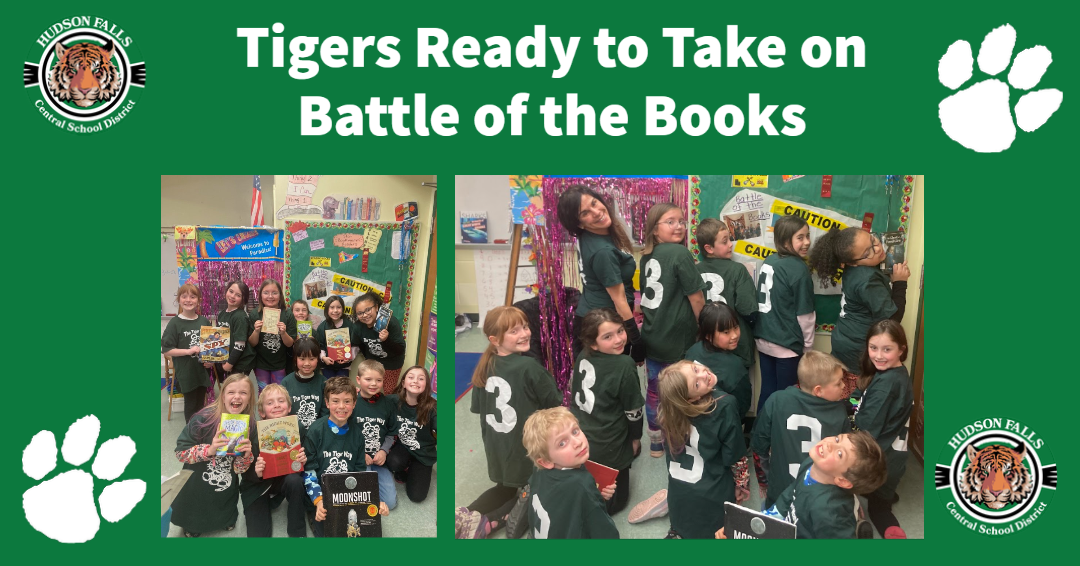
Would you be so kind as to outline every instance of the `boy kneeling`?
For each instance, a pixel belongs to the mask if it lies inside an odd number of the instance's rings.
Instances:
[[[529,457],[537,466],[530,479],[530,498],[528,505],[531,538],[546,539],[619,538],[619,533],[605,507],[604,500],[611,498],[615,490],[615,483],[600,491],[593,477],[583,466],[589,457],[589,442],[580,429],[577,419],[564,406],[535,411],[524,424],[523,442]]]

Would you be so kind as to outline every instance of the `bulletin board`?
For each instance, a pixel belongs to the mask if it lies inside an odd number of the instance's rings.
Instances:
[[[369,291],[385,296],[388,286],[391,291],[390,305],[395,317],[401,321],[403,330],[407,337],[412,304],[411,297],[419,223],[415,223],[405,238],[408,252],[404,261],[400,260],[400,243],[403,232],[400,222],[376,222],[286,221],[285,240],[285,283],[284,292],[289,301],[303,300],[308,303],[312,321],[316,326],[322,322],[325,299],[336,294],[344,298],[347,316],[352,314],[352,304],[355,298]],[[369,249],[365,272],[364,268],[364,249]]]
[[[842,228],[851,226],[868,228],[872,232],[907,232],[915,175],[690,175],[691,224],[695,228],[705,218],[718,218],[739,229],[733,260],[743,263],[754,276],[764,258],[776,248],[772,238],[772,227],[778,217],[789,214],[798,214],[809,221],[812,242],[834,224]],[[815,276],[815,300],[819,333],[831,333],[840,311],[840,286],[825,285]],[[698,257],[697,241],[693,237],[690,250]]]

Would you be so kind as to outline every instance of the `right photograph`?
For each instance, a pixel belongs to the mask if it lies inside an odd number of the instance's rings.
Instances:
[[[460,175],[456,177],[455,323],[455,538],[822,539],[924,538],[924,388],[923,371],[924,175],[696,175]]]

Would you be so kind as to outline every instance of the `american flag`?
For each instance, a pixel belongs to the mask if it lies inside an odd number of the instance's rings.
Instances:
[[[251,211],[251,226],[258,226],[262,225],[264,221],[262,203],[262,198],[260,176],[255,174],[254,179],[252,192]]]

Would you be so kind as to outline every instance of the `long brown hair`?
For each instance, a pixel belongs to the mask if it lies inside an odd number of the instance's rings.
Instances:
[[[885,319],[872,324],[866,336],[866,345],[863,350],[861,358],[861,374],[856,385],[864,392],[869,385],[877,371],[869,357],[868,350],[870,339],[879,335],[885,334],[901,348],[900,361],[906,361],[908,353],[908,344],[905,331],[899,323],[891,319]]]
[[[608,235],[616,247],[628,253],[633,253],[631,241],[624,228],[623,221],[614,209],[610,200],[589,186],[580,184],[572,186],[560,195],[557,205],[557,216],[560,223],[573,236],[579,238],[585,230],[580,223],[579,216],[582,196],[590,196],[603,203],[611,220],[611,224],[608,230]]]
[[[415,365],[400,373],[401,377],[396,387],[395,392],[398,396],[399,400],[399,407],[406,402],[406,392],[404,389],[405,376],[411,371],[415,369],[422,371],[425,377],[425,386],[424,391],[419,394],[417,401],[417,424],[422,427],[427,424],[430,414],[436,408],[436,401],[431,396],[431,381],[429,372],[423,366]]]
[[[660,372],[657,384],[659,399],[658,422],[672,454],[682,453],[690,432],[691,420],[700,415],[709,413],[715,408],[716,400],[710,393],[695,401],[689,401],[689,392],[685,371],[691,367],[692,361],[682,360],[667,367]]]
[[[795,234],[804,227],[808,226],[806,220],[796,215],[781,216],[776,222],[774,226],[774,243],[779,256],[792,256],[799,257],[797,252],[791,247],[791,242]]]
[[[519,324],[528,326],[528,320],[524,312],[514,306],[500,306],[492,309],[485,315],[483,330],[485,336],[495,338],[496,342],[500,342],[507,331]],[[489,341],[489,345],[484,351],[472,377],[472,385],[481,388],[485,387],[487,378],[491,375],[497,351],[496,346]]]
[[[655,245],[660,244],[655,234],[656,227],[663,215],[672,210],[681,210],[681,208],[672,203],[657,203],[648,210],[646,217],[645,233],[643,237],[644,241],[644,247],[643,254],[651,254]]]
[[[596,345],[598,339],[600,326],[606,322],[611,322],[616,324],[621,327],[623,323],[622,319],[614,309],[608,308],[597,308],[589,311],[582,319],[579,337],[583,346],[582,350],[587,357],[594,351],[592,347]]]

